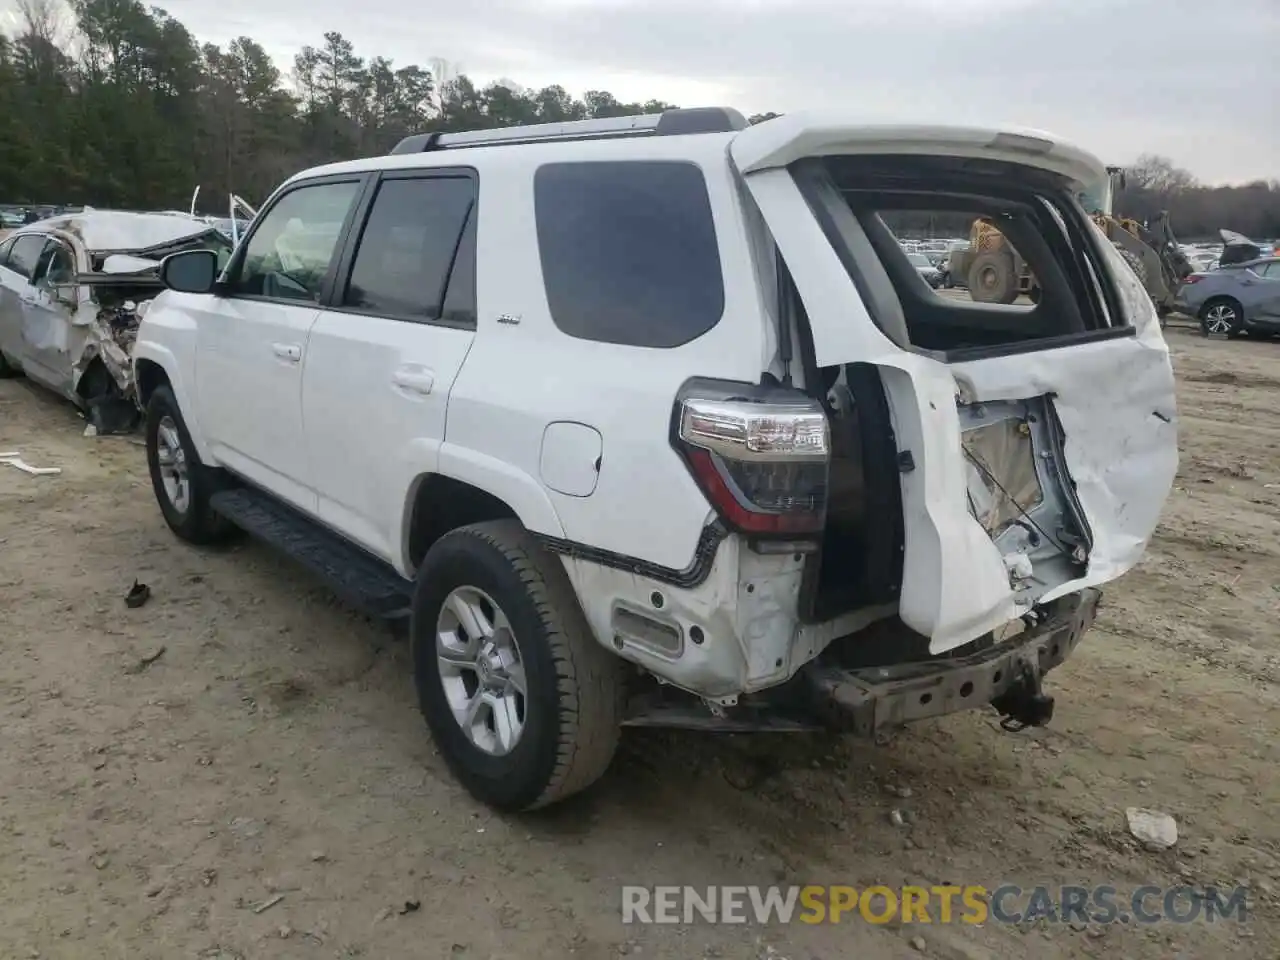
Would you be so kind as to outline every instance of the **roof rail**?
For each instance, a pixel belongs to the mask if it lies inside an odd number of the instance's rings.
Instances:
[[[411,154],[432,151],[504,144],[509,145],[556,141],[731,132],[747,128],[748,122],[740,112],[731,108],[707,107],[668,110],[662,113],[527,125],[453,133],[432,132],[406,137],[391,151],[391,155]]]

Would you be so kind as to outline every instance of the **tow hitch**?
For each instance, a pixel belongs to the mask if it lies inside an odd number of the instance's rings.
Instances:
[[[1054,697],[1043,692],[1039,672],[1023,660],[1014,682],[1002,693],[991,701],[991,705],[1001,714],[1001,727],[1007,731],[1016,732],[1029,727],[1045,726],[1051,721],[1054,710]]]
[[[1052,718],[1055,699],[1042,691],[1041,677],[1066,659],[1093,622],[1099,593],[1092,588],[1059,599],[1032,620],[1024,631],[1003,642],[963,656],[953,656],[859,668],[846,668],[816,659],[801,669],[798,678],[808,687],[810,710],[822,724],[870,738],[914,721],[990,704],[1001,714],[1005,730],[1046,725]]]

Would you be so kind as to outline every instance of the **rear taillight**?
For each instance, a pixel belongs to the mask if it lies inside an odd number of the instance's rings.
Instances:
[[[1182,280],[1182,283],[1186,285],[1190,285],[1198,282],[1203,279],[1203,276],[1196,274],[1190,274]]]
[[[830,429],[821,405],[794,391],[704,381],[690,385],[676,403],[676,419],[673,440],[697,482],[724,522],[736,531],[757,536],[793,536],[821,532],[825,520]]]

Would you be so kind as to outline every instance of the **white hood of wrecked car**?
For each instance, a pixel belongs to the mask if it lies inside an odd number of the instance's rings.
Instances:
[[[41,232],[56,230],[76,236],[90,252],[140,252],[216,232],[211,225],[185,216],[117,211],[90,210],[48,219],[40,223]]]
[[[160,261],[153,259],[127,254],[111,254],[104,258],[101,270],[102,274],[117,276],[130,276],[154,271],[160,266]]]

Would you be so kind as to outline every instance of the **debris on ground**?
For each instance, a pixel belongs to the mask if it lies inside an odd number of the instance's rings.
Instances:
[[[162,658],[167,651],[167,647],[161,646],[152,653],[144,656],[138,660],[135,664],[128,668],[126,672],[130,674],[137,674],[143,672],[150,666]]]
[[[61,468],[55,467],[35,467],[25,462],[18,451],[0,452],[0,463],[5,463],[33,476],[49,476],[61,474]]]
[[[272,907],[280,903],[284,898],[284,894],[277,894],[251,908],[255,914],[261,914],[268,910]]]
[[[139,608],[145,604],[150,597],[151,593],[149,586],[136,580],[124,598],[126,606],[132,609]]]
[[[399,912],[401,915],[416,912],[421,908],[421,901],[405,901],[403,907]]]
[[[1173,847],[1178,840],[1177,825],[1173,817],[1161,812],[1143,808],[1130,807],[1125,810],[1129,829],[1134,837],[1148,846],[1158,849],[1167,849]]]

